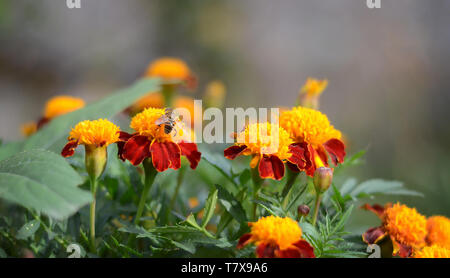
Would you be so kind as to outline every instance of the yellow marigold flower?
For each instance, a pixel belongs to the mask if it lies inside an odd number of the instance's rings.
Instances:
[[[146,95],[141,98],[131,106],[128,110],[132,116],[142,111],[147,108],[163,108],[164,106],[164,99],[161,93],[159,92],[153,92],[155,93],[150,93]]]
[[[427,219],[414,208],[410,208],[404,205],[398,203],[385,209],[384,214],[384,227],[390,236],[394,238],[398,242],[405,245],[415,247],[421,247],[425,245],[425,240],[427,233]]]
[[[68,140],[72,141],[76,141],[80,144],[89,145],[103,146],[107,146],[118,141],[120,128],[114,124],[106,119],[99,119],[92,121],[88,120],[78,123],[71,131]]]
[[[449,249],[435,245],[431,245],[433,246],[427,246],[421,249],[415,251],[413,255],[414,258],[450,258],[450,249]]]
[[[153,108],[147,108],[140,113],[134,116],[131,121],[130,126],[133,129],[140,135],[151,137],[153,139],[157,138],[157,139],[162,141],[167,140],[171,140],[172,136],[171,134],[166,134],[162,128],[154,123],[165,114],[165,109]]]
[[[188,87],[195,87],[195,78],[190,69],[185,62],[178,58],[166,57],[162,58],[158,59],[151,63],[148,68],[146,74],[147,77],[158,77],[162,78],[164,82],[169,83],[175,83],[181,81],[187,82]]]
[[[251,229],[250,233],[243,235],[240,239],[238,245],[238,249],[250,243],[257,245],[257,257],[314,257],[313,248],[305,241],[301,239],[302,235],[302,231],[297,222],[292,219],[287,217],[283,218],[276,216],[261,217],[257,222],[249,223]]]
[[[50,99],[46,104],[44,111],[44,119],[51,119],[56,117],[76,110],[81,108],[85,106],[85,102],[82,99],[70,96],[57,96]]]
[[[284,176],[284,167],[283,160],[289,159],[292,155],[289,150],[289,146],[294,141],[290,138],[288,133],[282,128],[268,122],[266,123],[255,123],[247,125],[244,131],[236,136],[237,141],[234,146],[232,146],[224,150],[224,156],[229,159],[234,159],[239,155],[252,155],[253,157],[250,165],[253,169],[259,164],[258,170],[261,177],[279,180]]]
[[[443,216],[433,216],[427,219],[427,230],[428,232],[426,240],[428,245],[435,245],[449,249],[450,249],[450,219]]]
[[[21,131],[24,136],[27,137],[33,134],[37,131],[37,124],[34,122],[30,122],[23,124],[21,127]]]
[[[327,88],[328,84],[328,80],[320,80],[312,78],[308,78],[306,82],[302,88],[301,89],[301,93],[308,94],[306,95],[313,96],[319,95]]]
[[[333,138],[337,139],[341,139],[341,132],[335,129],[330,123],[327,116],[319,111],[313,109],[301,107],[295,107],[291,110],[282,112],[280,116],[280,124],[290,135],[296,142],[305,142],[310,144],[314,147],[318,147]]]

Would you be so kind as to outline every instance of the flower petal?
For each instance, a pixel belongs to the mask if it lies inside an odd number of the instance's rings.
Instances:
[[[275,253],[277,253],[277,257],[282,258],[315,258],[314,250],[313,248],[307,241],[303,240],[299,240],[293,244],[293,246],[284,250],[279,250]]]
[[[134,166],[138,165],[146,158],[151,156],[149,148],[150,147],[150,143],[149,139],[145,136],[139,135],[135,135],[128,140],[123,147],[123,151],[121,154],[123,158],[129,160]]]
[[[268,244],[262,243],[261,243],[257,246],[256,250],[256,254],[258,258],[275,258],[275,251],[279,248]]]
[[[362,236],[363,241],[367,243],[368,244],[373,244],[378,242],[384,238],[387,234],[387,232],[381,227],[375,227],[367,230]]]
[[[344,158],[346,154],[345,150],[345,146],[343,142],[341,140],[337,139],[331,139],[326,142],[323,145],[325,149],[331,157],[332,162],[335,166],[339,163],[343,163],[344,162]]]
[[[69,157],[73,155],[75,151],[75,149],[78,145],[78,141],[72,140],[73,141],[69,141],[64,147],[61,152],[61,155],[64,157]]]
[[[307,143],[294,143],[289,146],[289,153],[292,153],[292,155],[288,160],[288,161],[297,166],[299,170],[303,170],[307,169],[312,166],[310,165],[312,164],[311,159],[311,155]]]
[[[233,160],[234,159],[244,151],[247,147],[248,146],[243,145],[239,146],[235,145],[224,150],[224,156],[229,159]]]
[[[152,160],[154,166],[157,171],[162,172],[170,168],[175,169],[179,169],[181,165],[181,158],[180,160],[181,152],[180,147],[176,143],[172,142],[162,142],[154,141],[150,147]]]
[[[201,158],[201,152],[198,151],[197,146],[195,143],[181,142],[177,144],[179,146],[181,150],[181,154],[185,156],[189,160],[191,169],[195,169],[196,168]]]
[[[118,147],[118,157],[123,161],[125,161],[125,157],[124,159],[123,154],[124,147],[126,143],[133,135],[122,131],[119,131],[119,141],[116,142],[116,143]]]
[[[269,155],[271,156],[264,155],[261,159],[259,165],[259,173],[262,179],[263,178],[269,178],[277,180],[281,180],[282,179],[284,175],[285,169],[284,165],[280,158],[274,155]]]
[[[360,207],[363,209],[370,211],[374,213],[381,219],[383,219],[383,217],[385,209],[384,207],[378,204],[371,205],[367,203]]]
[[[240,238],[237,245],[237,249],[241,249],[242,248],[249,243],[250,243],[250,239],[252,235],[249,233],[247,233],[240,237]]]
[[[392,242],[393,246],[393,254],[394,256],[398,256],[402,258],[407,258],[411,256],[413,250],[411,246],[405,245],[400,243],[396,241],[391,237]]]

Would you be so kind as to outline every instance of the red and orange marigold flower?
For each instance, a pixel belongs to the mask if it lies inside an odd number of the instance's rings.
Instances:
[[[427,246],[423,248],[415,250],[414,251],[412,257],[415,258],[450,258],[450,249],[445,248],[437,245],[433,245],[431,246]]]
[[[392,255],[398,255],[401,257],[407,257],[411,256],[413,250],[422,248],[426,245],[427,227],[427,222],[426,217],[417,212],[416,208],[410,208],[404,205],[398,203],[393,205],[388,204],[384,207],[376,204],[372,206],[368,204],[366,204],[362,207],[373,212],[382,220],[382,226],[374,228],[371,228],[363,234],[363,239],[366,243],[371,244],[379,242],[387,236],[389,236],[392,242],[394,250]]]
[[[433,216],[428,218],[427,223],[427,229],[428,235],[427,233],[426,241],[428,245],[436,245],[445,248],[450,249],[450,221],[447,217],[441,216]]]
[[[315,258],[313,247],[306,241],[302,239],[302,231],[297,222],[292,219],[287,217],[283,218],[276,216],[261,217],[257,222],[248,223],[251,228],[250,233],[244,234],[239,241],[237,247],[239,249],[251,243],[256,244],[256,256],[259,258]]]
[[[293,143],[293,142],[286,130],[270,123],[254,123],[249,125],[241,133],[236,136],[237,142],[232,146],[224,150],[224,156],[229,159],[234,159],[240,155],[251,155],[252,159],[250,165],[253,169],[258,165],[259,174],[261,178],[269,178],[277,180],[281,180],[284,175],[285,170],[284,161],[285,161],[293,156],[289,151],[289,145]]]
[[[168,57],[164,57],[156,60],[151,63],[148,67],[145,76],[150,77],[157,77],[162,78],[164,84],[176,84],[180,82],[184,82],[188,88],[192,89],[196,87],[197,83],[196,78],[186,63],[180,59],[176,58]]]
[[[288,163],[289,168],[294,171],[306,171],[307,175],[312,177],[316,169],[320,167],[328,167],[328,160],[331,156],[331,161],[336,165],[343,162],[346,154],[344,144],[341,140],[341,132],[334,128],[330,123],[326,115],[314,109],[302,107],[295,107],[291,110],[283,111],[280,116],[280,126],[287,131],[294,142],[288,147],[293,156]]]
[[[164,131],[164,124],[158,126],[155,122],[165,113],[165,109],[148,108],[143,111],[132,118],[130,127],[136,131],[132,135],[125,132],[120,132],[120,139],[118,143],[119,151],[119,157],[123,160],[129,160],[134,166],[138,165],[146,158],[151,158],[153,165],[157,171],[161,172],[170,168],[175,170],[181,168],[181,155],[184,155],[189,161],[192,169],[196,168],[201,158],[201,154],[197,149],[197,145],[192,142],[192,135],[181,127],[181,123],[176,122],[174,129],[171,133],[167,134]]]

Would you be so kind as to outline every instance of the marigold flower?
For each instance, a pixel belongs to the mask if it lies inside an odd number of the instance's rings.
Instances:
[[[346,154],[344,144],[341,140],[341,132],[335,129],[330,123],[326,115],[316,110],[303,107],[295,107],[291,110],[282,112],[280,116],[280,126],[286,130],[295,143],[288,147],[294,156],[288,164],[291,170],[298,171],[306,171],[307,174],[312,177],[316,169],[320,167],[328,167],[328,154],[331,158],[331,161],[336,165],[343,162]]]
[[[450,221],[447,217],[441,216],[433,216],[427,219],[427,229],[428,233],[427,236],[426,241],[428,245],[435,245],[449,249],[450,249]]]
[[[196,88],[196,78],[192,73],[190,69],[185,62],[180,59],[169,57],[164,57],[156,60],[151,63],[148,68],[146,74],[147,77],[158,77],[162,78],[164,83],[171,84],[178,83],[181,81],[185,82],[188,88]]]
[[[248,224],[251,228],[250,233],[244,234],[240,239],[237,246],[238,250],[248,244],[253,243],[257,246],[256,251],[257,258],[315,258],[313,247],[306,241],[302,239],[302,231],[297,222],[292,219],[287,217],[283,218],[276,216],[261,217],[257,222],[252,222]]]
[[[313,78],[308,78],[306,82],[302,88],[301,89],[301,93],[308,94],[306,95],[312,96],[319,95],[327,88],[328,84],[328,80],[320,80]]]
[[[46,104],[44,111],[44,119],[49,120],[67,113],[72,112],[79,109],[84,107],[85,103],[83,99],[75,97],[62,95],[61,96],[57,96],[50,99]]]
[[[192,197],[188,199],[188,204],[189,208],[192,208],[190,209],[197,207],[199,205],[199,201],[197,197]]]
[[[92,121],[88,120],[78,123],[71,131],[68,138],[68,142],[65,146],[62,151],[62,156],[67,157],[72,156],[76,147],[81,144],[86,146],[99,147],[105,147],[119,140],[119,127],[114,124],[106,119],[100,119]]]
[[[226,92],[226,88],[224,84],[220,81],[212,81],[207,84],[204,96],[204,100],[207,107],[215,107],[222,108],[225,100]]]
[[[193,136],[185,134],[181,124],[176,121],[174,125],[174,130],[170,133],[166,134],[164,130],[164,124],[158,126],[155,122],[166,113],[164,109],[148,108],[143,111],[132,118],[130,127],[137,132],[130,134],[120,131],[120,141],[118,142],[119,150],[119,157],[123,160],[128,160],[135,166],[139,164],[147,157],[151,157],[153,165],[157,171],[161,172],[170,168],[177,170],[181,165],[180,155],[184,155],[189,160],[191,168],[195,170],[200,160],[201,154],[197,149],[197,145],[189,140]]]
[[[437,245],[433,245],[431,246],[427,246],[421,249],[415,250],[413,256],[413,258],[450,258],[450,249],[445,248]]]
[[[290,152],[289,147],[293,142],[288,133],[282,128],[268,123],[254,123],[247,126],[244,131],[237,135],[237,142],[232,146],[224,150],[224,156],[229,159],[233,160],[240,155],[252,155],[253,157],[250,165],[253,169],[259,164],[258,170],[261,178],[269,178],[279,180],[284,176],[285,169],[282,161],[290,159],[292,155]]]
[[[21,130],[22,134],[26,137],[30,136],[36,132],[37,130],[37,123],[33,122],[29,122],[27,123],[26,123],[21,126]]]
[[[371,244],[378,242],[388,235],[392,241],[394,249],[394,255],[398,254],[402,257],[406,257],[410,256],[413,248],[420,248],[424,246],[427,233],[427,222],[425,216],[421,215],[415,208],[410,208],[404,205],[398,203],[393,205],[388,204],[384,207],[378,205],[370,206],[369,204],[365,204],[363,208],[374,212],[383,222],[382,226],[370,229],[363,234],[363,239],[366,243]]]

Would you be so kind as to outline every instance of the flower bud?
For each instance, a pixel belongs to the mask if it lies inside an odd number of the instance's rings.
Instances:
[[[107,161],[107,149],[106,145],[99,147],[95,145],[85,145],[85,163],[87,172],[90,178],[96,180],[101,176],[105,169]]]
[[[298,216],[307,216],[309,214],[310,210],[310,209],[307,205],[303,204],[304,205],[299,205],[298,208]]]
[[[333,169],[326,167],[320,167],[315,171],[313,180],[316,191],[316,192],[321,193],[325,192],[330,186],[332,182],[333,174]]]

